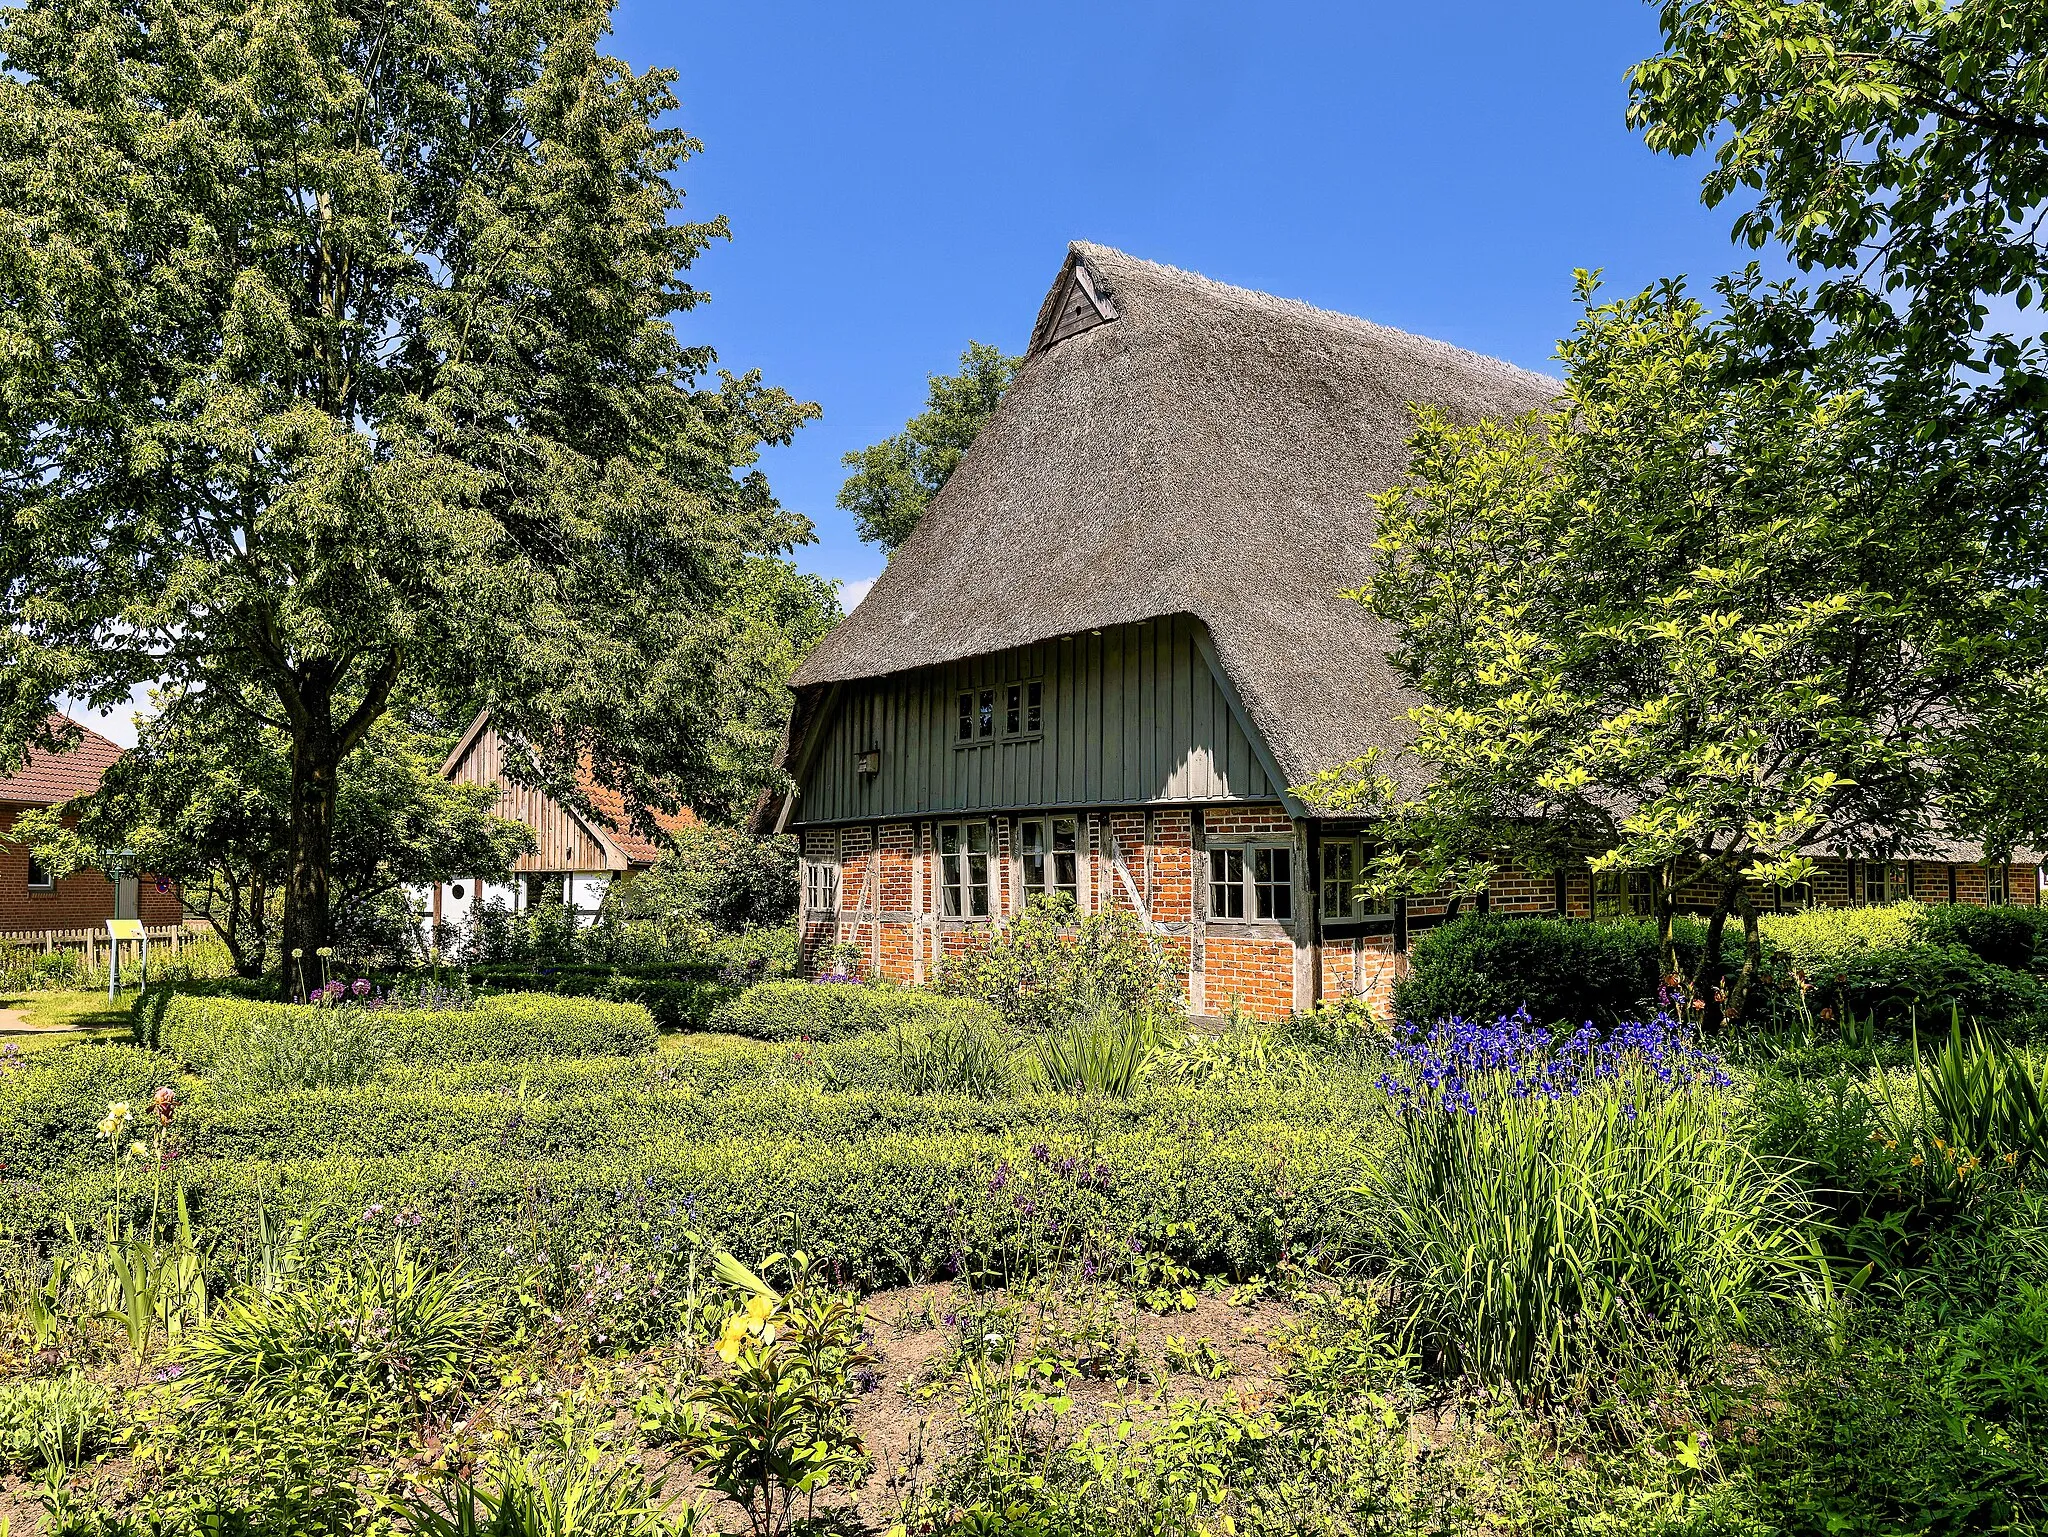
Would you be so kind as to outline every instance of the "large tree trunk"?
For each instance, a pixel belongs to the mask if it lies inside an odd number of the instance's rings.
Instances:
[[[284,992],[300,997],[325,982],[327,957],[320,953],[332,947],[329,877],[340,759],[326,710],[321,709],[294,734],[291,793],[291,862],[285,894],[281,941]]]

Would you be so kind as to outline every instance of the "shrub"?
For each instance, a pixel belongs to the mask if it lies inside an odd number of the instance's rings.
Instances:
[[[1520,1383],[1579,1370],[1608,1343],[1644,1326],[1661,1328],[1682,1351],[1736,1318],[1753,1298],[1784,1290],[1808,1248],[1806,1199],[1787,1175],[1758,1161],[1730,1125],[1718,1090],[1730,1080],[1666,1018],[1624,1026],[1605,1042],[1589,1025],[1561,1042],[1517,1015],[1486,1027],[1462,1022],[1410,1030],[1382,1083],[1400,1116],[1401,1138],[1359,1187],[1366,1253],[1389,1277],[1417,1348],[1440,1370]]]
[[[530,994],[506,994],[480,999],[473,1008],[453,1010],[388,1009],[375,1011],[393,1060],[414,1064],[473,1060],[628,1055],[651,1050],[658,1035],[649,1012],[634,1004]],[[222,995],[198,996],[180,993],[167,1000],[158,1029],[163,1049],[199,1072],[211,1072],[242,1049],[251,1032],[262,1030],[312,1030],[321,1028],[322,1008],[261,1002]]]
[[[607,905],[623,918],[649,920],[677,933],[695,924],[726,932],[785,924],[795,916],[797,851],[794,837],[764,837],[700,822],[672,833],[671,846],[648,870],[614,888]]]
[[[718,967],[708,963],[669,963],[664,965],[614,969],[591,965],[541,970],[494,967],[473,969],[470,977],[492,989],[525,991],[567,997],[591,997],[636,1004],[646,1008],[663,1030],[701,1030],[715,1009],[740,991],[739,985],[722,979]]]
[[[770,1041],[831,1041],[866,1031],[973,1018],[992,1024],[995,1016],[978,1003],[912,989],[861,986],[856,984],[785,981],[757,984],[716,1009],[708,1020],[708,1029]]]
[[[1892,949],[1864,949],[1806,974],[1812,989],[1807,1005],[1814,1013],[1830,1008],[1838,1020],[1852,1017],[1902,1029],[1915,1020],[1946,1023],[1953,1007],[1970,1020],[2001,1027],[2024,1025],[2048,1010],[2048,985],[2031,975],[1991,964],[1958,946],[1922,944]]]
[[[107,1392],[73,1370],[58,1378],[0,1383],[0,1464],[22,1469],[45,1465],[76,1468],[109,1428]]]
[[[1916,937],[1929,944],[1959,946],[1990,964],[2020,971],[2036,970],[2037,964],[2048,964],[2048,945],[2042,942],[2048,931],[2048,908],[2027,908],[2012,906],[1978,907],[1958,903],[1927,907],[1919,912]]]
[[[1843,962],[1866,951],[1903,948],[1919,941],[1926,909],[1911,901],[1879,906],[1849,907],[1817,907],[1795,913],[1761,915],[1758,927],[1767,953],[1788,969],[1807,971]],[[1739,945],[1739,927],[1731,937]]]
[[[0,1074],[0,1180],[25,1170],[53,1171],[82,1168],[107,1156],[94,1130],[112,1102],[129,1102],[139,1106],[157,1089],[178,1083],[178,1065],[171,1057],[129,1045],[79,1044],[29,1054],[22,1066]]]
[[[899,1022],[890,1033],[895,1059],[894,1087],[903,1092],[920,1095],[963,1094],[985,1099],[1004,1097],[1012,1092],[1017,1078],[1010,1044],[992,1016],[960,1010],[954,1014],[907,1025]]]
[[[1396,984],[1392,1000],[1397,1018],[1424,1023],[1444,1019],[1491,1020],[1525,1007],[1533,1018],[1544,1023],[1594,1021],[1609,1025],[1639,1010],[1657,991],[1659,966],[1655,928],[1643,922],[1582,922],[1469,914],[1419,934],[1410,947],[1410,973]]]
[[[1158,941],[1131,912],[1111,906],[1079,918],[1071,898],[1035,898],[1024,913],[945,960],[936,983],[940,991],[975,999],[997,1010],[1013,1028],[1037,1032],[1108,1009],[1128,1014],[1163,1014],[1179,1008],[1178,971]]]
[[[138,1045],[155,1049],[160,1047],[163,1016],[174,997],[225,997],[272,1001],[278,996],[275,984],[265,979],[227,978],[180,983],[152,983],[141,991],[130,1006],[130,1034]]]

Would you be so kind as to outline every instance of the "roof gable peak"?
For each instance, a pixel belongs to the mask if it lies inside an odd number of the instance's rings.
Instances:
[[[1071,251],[1060,276],[1042,309],[1026,353],[1038,353],[1074,336],[1119,318],[1119,312],[1108,288],[1077,251]]]

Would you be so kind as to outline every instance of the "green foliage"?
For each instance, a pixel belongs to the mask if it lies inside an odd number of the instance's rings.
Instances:
[[[74,1370],[57,1377],[0,1383],[0,1463],[18,1470],[44,1466],[75,1467],[106,1439],[110,1426],[110,1407],[106,1391]]]
[[[904,431],[879,443],[845,454],[841,463],[853,471],[837,495],[837,506],[853,514],[860,537],[892,553],[912,535],[932,497],[942,488],[989,417],[995,413],[1021,362],[990,345],[970,341],[955,376],[930,376],[926,410],[909,420]]]
[[[1918,1150],[1924,1167],[1965,1183],[1982,1170],[1987,1177],[2009,1173],[2022,1177],[2048,1162],[2048,1061],[2036,1063],[1976,1025],[1965,1031],[1959,1017],[1952,1017],[1949,1033],[1929,1055],[1916,1052],[1911,1104],[1892,1092],[1887,1078],[1877,1078],[1891,1141]]]
[[[194,1393],[222,1399],[284,1401],[305,1396],[327,1401],[394,1402],[417,1414],[437,1400],[459,1394],[482,1367],[480,1348],[497,1330],[502,1305],[476,1276],[459,1271],[435,1270],[394,1248],[386,1254],[277,1287],[230,1296],[221,1301],[202,1327],[189,1333],[176,1355]]]
[[[616,886],[608,901],[623,918],[652,920],[681,935],[694,924],[727,931],[779,926],[795,917],[797,852],[795,838],[759,837],[742,830],[698,823],[680,828],[670,835],[671,846],[649,869]]]
[[[1725,1102],[1703,1090],[1663,1093],[1645,1066],[1552,1100],[1543,1094],[1482,1096],[1475,1113],[1423,1103],[1404,1116],[1396,1149],[1360,1185],[1364,1252],[1388,1277],[1414,1346],[1449,1374],[1557,1383],[1582,1372],[1602,1355],[1662,1336],[1685,1351],[1710,1349],[1756,1303],[1790,1294],[1811,1247],[1806,1197],[1790,1177],[1756,1157],[1727,1119]]]
[[[591,997],[644,1006],[662,1030],[702,1030],[717,1008],[738,995],[741,986],[722,977],[722,969],[708,963],[672,963],[655,966],[614,968],[576,965],[548,967],[476,966],[467,974],[473,982],[489,989],[570,997]]]
[[[944,960],[936,985],[942,991],[975,999],[997,1010],[1014,1030],[1035,1034],[1105,1010],[1163,1015],[1178,1009],[1180,997],[1175,967],[1160,944],[1133,913],[1113,905],[1080,917],[1070,898],[1035,898],[1022,914]]]
[[[179,1082],[179,1064],[170,1056],[128,1045],[77,1044],[33,1053],[20,1066],[0,1073],[0,1179],[28,1170],[51,1172],[81,1169],[106,1157],[104,1146],[96,1146],[94,1130],[112,1103],[142,1104],[159,1088]]]
[[[435,1010],[396,1008],[374,1010],[374,1025],[358,1026],[353,1020],[333,1027],[333,1046],[309,1045],[300,1053],[305,1061],[359,1067],[370,1059],[373,1037],[381,1035],[391,1060],[410,1063],[458,1062],[467,1060],[629,1055],[653,1049],[658,1035],[649,1011],[635,1004],[524,993],[480,997],[472,1008]],[[273,1032],[309,1034],[327,1029],[324,1016],[356,1006],[322,1007],[261,1002],[234,997],[176,994],[163,1007],[158,1034],[165,1051],[199,1072],[212,1072],[231,1061],[263,1059],[266,1048],[250,1040]],[[276,1044],[273,1055],[289,1060],[295,1048]]]
[[[579,764],[638,806],[712,796],[736,765],[720,723],[735,702],[734,673],[766,664],[760,648],[732,648],[735,634],[770,634],[747,577],[809,534],[808,522],[779,508],[754,464],[762,444],[786,441],[816,411],[748,374],[714,374],[711,350],[683,343],[670,321],[700,300],[682,274],[725,224],[686,218],[675,173],[696,144],[672,125],[672,74],[635,71],[601,52],[606,7],[276,12],[253,24],[238,6],[195,0],[172,27],[145,26],[120,5],[71,16],[33,5],[0,12],[1,172],[17,232],[3,270],[7,407],[0,415],[0,591],[11,648],[0,725],[7,752],[39,730],[53,693],[111,702],[154,680],[206,712],[252,708],[293,747],[292,842],[280,950],[327,945],[326,889],[341,766],[388,710],[427,699],[457,715],[488,699],[501,732],[545,755],[544,777],[571,793]]]
[[[1958,903],[1927,907],[1919,913],[1917,935],[1924,943],[1961,947],[1989,964],[2019,971],[2048,970],[2048,947],[2042,940],[2048,933],[2048,908],[2007,906],[1979,907]]]
[[[1625,921],[1592,923],[1468,914],[1415,935],[1410,946],[1410,971],[1394,986],[1393,1005],[1397,1017],[1426,1024],[1441,1019],[1492,1020],[1525,1006],[1537,1022],[1575,1025],[1589,1019],[1605,1025],[1635,1014],[1657,992],[1659,977],[1657,937],[1650,925]]]
[[[230,1096],[354,1086],[369,1081],[380,1069],[392,1051],[383,1011],[353,1008],[265,1011],[244,1028],[223,1033],[206,1067],[216,1092]]]
[[[2003,1029],[2028,1027],[2048,1009],[2048,985],[2032,975],[1989,964],[1964,948],[1941,945],[1916,945],[1905,948],[1859,950],[1807,973],[1813,991],[1806,1000],[1809,1010],[1831,1009],[1839,1021],[1852,1017],[1903,1030],[1916,1021],[1942,1021],[1956,1008],[1964,1017]]]
[[[900,1022],[890,1031],[895,1057],[894,1086],[906,1093],[920,1095],[965,1095],[982,1099],[1002,1098],[1013,1092],[1019,1080],[1011,1045],[992,1015],[964,1010],[950,1017],[943,1016],[908,1025]]]
[[[1886,905],[1854,907],[1814,907],[1799,913],[1762,915],[1759,925],[1766,952],[1793,969],[1809,971],[1851,958],[1866,951],[1902,948],[1918,942],[1924,935],[1927,910],[1916,903],[1905,902]]]
[[[455,1477],[435,1502],[395,1499],[391,1506],[417,1537],[686,1537],[700,1529],[694,1507],[663,1501],[661,1486],[650,1482],[643,1470],[631,1461],[604,1458],[596,1447],[571,1441],[561,1446],[522,1451],[502,1450],[481,1477]]]
[[[1071,1018],[1040,1033],[1032,1039],[1026,1068],[1034,1084],[1047,1091],[1130,1098],[1160,1043],[1159,1022],[1151,1015],[1104,1008],[1085,1018]]]
[[[780,981],[757,984],[712,1012],[707,1028],[767,1041],[833,1041],[859,1033],[919,1024],[957,1021],[991,1025],[990,1011],[971,1001],[906,988],[868,987],[855,984]]]

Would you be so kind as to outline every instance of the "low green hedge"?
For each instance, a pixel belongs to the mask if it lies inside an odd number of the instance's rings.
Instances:
[[[1917,924],[1920,939],[1930,944],[1959,946],[1991,964],[2021,971],[2048,969],[2048,908],[2007,906],[1975,907],[1964,904],[1945,904],[1922,909]]]
[[[1382,1143],[1362,1128],[1252,1122],[1220,1129],[1146,1126],[1108,1134],[931,1132],[879,1135],[849,1142],[730,1137],[580,1158],[518,1162],[490,1149],[366,1159],[194,1160],[179,1174],[202,1245],[224,1271],[256,1230],[258,1208],[304,1220],[329,1253],[352,1244],[387,1247],[398,1217],[411,1244],[504,1272],[545,1255],[558,1265],[590,1252],[658,1266],[684,1253],[694,1233],[747,1259],[796,1247],[829,1258],[849,1280],[878,1287],[968,1268],[1001,1272],[1085,1233],[1127,1258],[1129,1241],[1163,1246],[1200,1267],[1241,1271],[1347,1234],[1357,1185]],[[5,1220],[14,1237],[44,1246],[64,1244],[67,1219],[82,1233],[97,1229],[114,1195],[110,1174],[98,1171],[24,1189]],[[127,1195],[146,1222],[150,1192],[131,1183]]]
[[[163,1015],[175,997],[223,997],[275,1002],[277,995],[276,985],[268,979],[231,978],[169,983],[152,983],[141,991],[130,1006],[130,1031],[135,1044],[154,1049],[160,1046]]]
[[[633,1055],[653,1049],[658,1033],[650,1013],[638,1004],[521,993],[488,996],[464,1010],[380,1010],[379,1021],[390,1044],[390,1059],[410,1063],[442,1063],[474,1060]],[[308,1006],[256,1001],[228,996],[177,993],[163,1004],[154,1033],[161,1048],[199,1073],[212,1069],[236,1034],[260,1023],[288,1025],[317,1021],[320,1010]]]
[[[475,979],[492,987],[565,997],[588,997],[633,1003],[647,1009],[662,1030],[703,1030],[716,1009],[740,993],[739,986],[719,980],[715,971],[708,975],[642,976],[591,968],[557,972],[479,972]]]
[[[907,988],[873,987],[858,984],[776,981],[757,984],[713,1011],[707,1028],[768,1041],[833,1041],[861,1033],[972,1017],[1000,1028],[1000,1018],[984,1004]]]
[[[2024,1029],[2048,1014],[2048,984],[2028,973],[1992,964],[1959,945],[1925,945],[1858,952],[1806,974],[1813,989],[1806,1002],[1810,1010],[1833,1009],[1838,1018],[1868,1019],[1899,1029],[1914,1020],[1945,1031],[1953,1007],[1965,1018],[2004,1030]]]
[[[147,1101],[158,1087],[171,1086],[188,1091],[175,1059],[157,1052],[122,1044],[79,1044],[36,1052],[17,1067],[0,1072],[0,1181],[83,1168],[115,1153],[97,1131],[111,1103],[128,1102],[139,1124]]]

